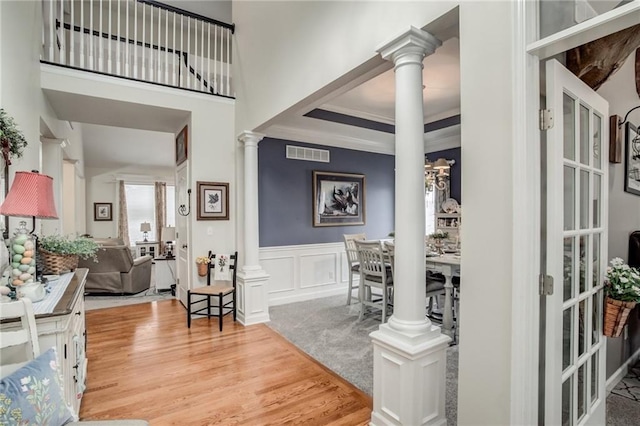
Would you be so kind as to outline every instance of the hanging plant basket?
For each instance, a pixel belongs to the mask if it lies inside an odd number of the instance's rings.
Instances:
[[[636,306],[636,302],[624,302],[607,297],[605,301],[604,331],[604,335],[610,337],[620,337],[628,318],[630,312]]]
[[[197,264],[197,268],[198,274],[200,277],[204,277],[207,276],[207,272],[208,264],[200,263],[201,264]]]

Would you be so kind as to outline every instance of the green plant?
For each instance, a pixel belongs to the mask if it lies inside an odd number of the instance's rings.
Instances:
[[[620,258],[615,258],[611,260],[611,266],[607,267],[606,275],[605,292],[608,297],[616,300],[628,302],[640,302],[640,272],[627,264]]]
[[[97,261],[96,251],[100,248],[96,242],[91,239],[83,237],[78,237],[73,239],[68,236],[64,236],[57,234],[44,236],[38,238],[38,246],[42,249],[54,253],[66,255],[77,255],[84,259],[92,258],[96,263]]]
[[[0,108],[0,147],[7,166],[10,165],[12,157],[21,158],[25,147],[27,146],[27,142],[23,134],[19,129],[13,118],[8,115],[5,110]]]
[[[437,231],[429,236],[430,238],[435,239],[445,239],[449,237],[449,236],[448,232],[445,232],[441,230],[437,230]]]

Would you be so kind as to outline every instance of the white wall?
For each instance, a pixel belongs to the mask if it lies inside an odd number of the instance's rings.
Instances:
[[[41,37],[41,3],[36,1],[0,1],[0,38],[3,42],[0,52],[0,104],[15,120],[24,134],[28,144],[21,159],[14,159],[9,171],[9,179],[12,183],[15,171],[41,169],[40,156],[39,125],[39,114],[38,107],[42,95],[39,89],[39,48]],[[18,225],[20,218],[10,218],[10,231]]]
[[[513,276],[513,230],[519,220],[514,217],[513,194],[514,165],[512,159],[515,144],[522,141],[514,141],[512,123],[517,110],[514,100],[516,94],[510,89],[514,79],[512,42],[514,38],[512,22],[512,2],[463,2],[460,7],[460,30],[462,146],[464,217],[462,252],[460,319],[458,418],[458,425],[510,425],[511,375],[512,296]],[[500,162],[499,172],[487,186],[487,164],[494,164]]]
[[[640,196],[635,195],[624,191],[624,165],[625,157],[623,154],[623,162],[618,164],[609,163],[609,254],[609,258],[620,257],[626,260],[628,253],[628,237],[631,232],[640,229]],[[609,101],[609,115],[618,114],[622,119],[630,109],[640,104],[640,100],[635,88],[635,51],[630,56],[619,70],[598,90],[599,94]],[[640,125],[640,109],[630,113],[628,120],[636,126]],[[609,138],[606,134],[604,140],[608,143]],[[623,153],[625,145],[623,136]],[[624,136],[624,125],[621,130]]]
[[[233,19],[238,29],[234,37],[233,75],[236,82],[237,116],[236,133],[246,130],[254,130],[271,118],[366,62],[373,59],[376,64],[385,64],[375,50],[380,44],[405,31],[412,25],[421,28],[458,4],[452,1],[428,2],[371,2],[349,1],[332,2],[316,1],[294,2],[259,1],[233,1],[232,5]],[[295,37],[290,36],[295,30]]]
[[[193,258],[211,250],[229,253],[237,249],[236,234],[237,212],[235,202],[235,195],[238,191],[235,179],[235,156],[237,143],[234,137],[234,101],[204,94],[192,93],[180,90],[138,83],[79,71],[66,70],[62,72],[58,69],[54,72],[43,66],[41,78],[43,89],[65,92],[79,96],[90,107],[93,98],[137,105],[138,108],[152,107],[157,108],[171,108],[178,116],[190,115],[189,146],[190,183],[192,191],[192,211],[189,217],[191,232],[189,249]],[[196,181],[207,181],[230,182],[230,219],[226,221],[197,221],[196,216]],[[93,223],[93,201],[100,201],[95,197],[116,197],[115,184],[109,185],[102,179],[89,178],[98,174],[87,172],[87,204],[88,208],[87,231],[96,236],[104,236],[97,233],[109,233],[115,235],[115,222],[104,228]],[[197,272],[193,267],[191,273],[192,282],[196,282]],[[176,135],[183,127],[179,126],[173,131]],[[118,211],[114,204],[114,215]],[[211,228],[211,234],[207,231]]]

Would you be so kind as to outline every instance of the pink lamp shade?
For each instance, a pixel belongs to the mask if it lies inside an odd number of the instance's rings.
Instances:
[[[16,172],[14,180],[10,189],[4,201],[0,207],[0,214],[8,216],[33,217],[47,219],[58,219],[53,194],[53,178],[47,175],[31,172]]]

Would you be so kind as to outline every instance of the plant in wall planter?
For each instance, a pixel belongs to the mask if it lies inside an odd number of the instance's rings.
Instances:
[[[11,165],[11,158],[21,158],[25,147],[27,146],[27,142],[23,134],[19,129],[13,118],[7,114],[5,110],[0,108],[0,150],[6,166]]]
[[[619,337],[627,321],[630,312],[640,300],[640,272],[627,264],[620,258],[615,258],[610,261],[611,265],[607,268],[605,285],[604,289],[606,297],[605,305],[604,330],[604,334],[609,337]]]
[[[209,262],[210,264],[210,259],[206,256],[200,256],[196,258],[195,262],[196,261],[198,273],[199,276],[203,277],[207,275],[207,270]]]

